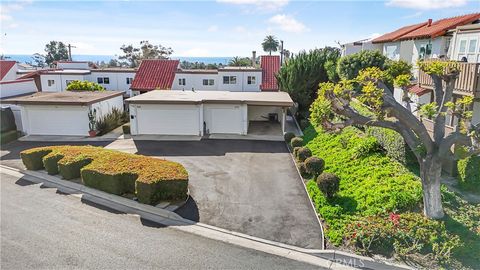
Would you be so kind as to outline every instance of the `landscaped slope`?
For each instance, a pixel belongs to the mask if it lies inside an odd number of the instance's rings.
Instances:
[[[160,200],[172,200],[185,199],[187,195],[188,173],[181,164],[170,161],[105,149],[100,147],[86,146],[50,146],[30,149],[21,152],[21,158],[27,169],[34,170],[45,168],[49,174],[59,174],[66,179],[72,179],[80,177],[85,185],[118,195],[126,193],[135,193],[141,203],[155,204]]]
[[[304,142],[314,155],[325,160],[325,171],[338,175],[340,179],[340,189],[335,197],[328,200],[319,189],[315,181],[311,180],[307,183],[308,191],[325,226],[326,236],[331,244],[358,251],[366,255],[381,254],[416,262],[428,267],[442,265],[455,268],[464,267],[473,268],[480,263],[480,207],[466,202],[453,193],[443,189],[443,195],[446,217],[443,221],[428,220],[421,215],[422,205],[421,184],[418,177],[400,163],[386,156],[374,138],[353,127],[348,128],[339,133],[327,133],[309,126],[305,131]]]

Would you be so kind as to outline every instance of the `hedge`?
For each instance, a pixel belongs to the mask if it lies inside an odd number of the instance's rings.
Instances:
[[[25,150],[20,153],[22,160],[28,170],[39,170],[44,168],[50,174],[60,174],[65,180],[81,177],[84,185],[117,195],[128,193],[135,193],[139,202],[153,205],[162,200],[180,200],[186,198],[188,187],[188,173],[181,164],[165,160],[111,150],[90,146],[56,146],[42,147]]]
[[[480,192],[480,156],[472,156],[458,161],[457,167],[460,185],[464,189],[476,192]]]

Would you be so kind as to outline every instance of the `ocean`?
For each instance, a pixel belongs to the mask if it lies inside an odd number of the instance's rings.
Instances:
[[[171,59],[183,61],[196,62],[202,62],[206,64],[218,64],[220,63],[225,65],[234,57],[192,57],[172,56]],[[112,59],[117,59],[117,56],[111,55],[72,55],[72,59],[75,61],[84,61],[101,62],[103,61],[107,63]],[[5,55],[9,60],[13,60],[17,61],[21,63],[27,63],[32,61],[32,55],[10,54],[9,55]]]

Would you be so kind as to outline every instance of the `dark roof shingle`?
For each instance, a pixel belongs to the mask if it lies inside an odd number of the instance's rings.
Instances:
[[[171,89],[175,75],[175,71],[177,70],[179,64],[179,60],[167,60],[153,59],[151,60],[143,60],[140,65],[133,81],[131,88],[133,90],[148,91],[158,89]]]

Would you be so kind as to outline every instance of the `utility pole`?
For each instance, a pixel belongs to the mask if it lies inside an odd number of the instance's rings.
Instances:
[[[280,52],[280,65],[284,64],[283,63],[284,48],[284,44],[283,40],[280,40],[281,45]]]
[[[69,61],[73,61],[72,60],[71,48],[75,48],[77,47],[70,45],[72,44],[68,44],[68,51]]]

